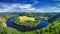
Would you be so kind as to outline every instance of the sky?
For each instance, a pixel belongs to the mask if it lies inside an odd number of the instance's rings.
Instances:
[[[45,13],[50,12],[60,12],[60,0],[0,0],[0,12],[33,12],[44,13],[47,12]]]

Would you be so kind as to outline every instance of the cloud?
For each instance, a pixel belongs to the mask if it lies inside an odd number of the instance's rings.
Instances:
[[[34,4],[36,4],[40,2],[36,0],[34,0]]]
[[[34,6],[33,8],[31,4],[2,4],[0,7],[0,12],[19,12],[20,11],[21,12],[25,10],[25,11],[29,11],[36,10],[36,8]],[[3,9],[2,10],[2,8],[3,8]]]
[[[11,4],[12,7],[18,7],[24,9],[25,8],[26,9],[31,8],[31,4]]]
[[[38,12],[42,13],[47,12],[60,12],[60,8],[58,6],[60,5],[56,6],[49,6],[49,5],[42,7],[36,8],[32,6],[34,5],[30,4],[1,4],[0,7],[0,12]]]
[[[55,1],[60,1],[60,0],[52,0]]]
[[[0,7],[0,12],[8,12],[12,9],[14,8],[6,4],[1,4]]]
[[[60,4],[58,4],[57,7],[60,7]]]
[[[33,8],[31,4],[13,4],[10,6],[14,7],[15,11],[18,7],[20,10],[21,11],[25,11],[23,10],[27,11],[31,11],[36,9],[34,6]]]
[[[44,10],[44,12],[60,12],[60,8],[56,6],[52,7],[48,7],[42,10]]]

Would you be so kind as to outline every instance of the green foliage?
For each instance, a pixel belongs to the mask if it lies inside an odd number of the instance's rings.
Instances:
[[[0,22],[0,34],[60,34],[60,18],[55,19],[55,21],[52,22],[52,23],[49,23],[49,25],[46,27],[39,29],[38,30],[28,31],[28,32],[22,32],[15,29],[13,28],[7,27],[7,26],[6,27],[3,25],[3,22],[4,24],[6,23],[7,19],[11,18],[11,17],[13,17],[13,16],[19,16],[17,15],[18,13],[17,14],[0,14],[0,17],[2,17],[2,19],[1,20],[4,20],[2,22]],[[34,16],[34,17],[37,16],[37,17],[39,16],[39,17],[42,16],[43,17],[43,16],[45,17],[45,16],[49,18],[51,17],[51,15],[48,15],[46,14],[46,15],[42,15],[40,14],[38,15],[38,14],[35,14],[34,15],[32,14],[32,16]],[[23,15],[26,15],[23,13]],[[46,19],[48,19],[46,18]],[[19,13],[20,14],[20,13]],[[4,21],[5,20],[5,21]]]

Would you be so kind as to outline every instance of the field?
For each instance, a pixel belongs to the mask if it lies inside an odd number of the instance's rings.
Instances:
[[[58,14],[59,13],[0,13],[0,34],[60,34],[60,17],[59,17],[55,19],[53,19],[55,20],[50,23],[50,21],[48,25],[49,26],[47,26],[43,28],[31,31],[23,32],[17,30],[13,28],[7,26],[6,23],[7,20],[12,17],[20,15],[29,16],[38,17],[38,19],[41,18],[45,19],[47,21],[52,17]]]

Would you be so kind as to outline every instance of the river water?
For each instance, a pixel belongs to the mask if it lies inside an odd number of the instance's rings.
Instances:
[[[11,18],[7,20],[6,25],[9,27],[14,28],[18,30],[23,32],[28,31],[36,30],[42,28],[46,27],[48,24],[48,22],[43,19],[40,19],[40,24],[35,27],[31,28],[22,28],[17,26],[13,24],[13,18]]]

